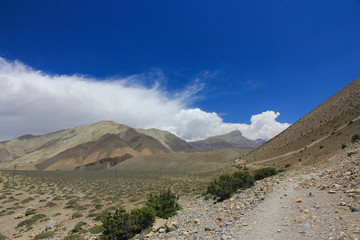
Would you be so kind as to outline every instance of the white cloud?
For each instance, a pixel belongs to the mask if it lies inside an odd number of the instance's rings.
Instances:
[[[174,116],[172,125],[167,128],[170,131],[176,132],[177,134],[185,139],[192,140],[199,140],[211,136],[224,134],[234,130],[240,130],[244,136],[254,140],[257,139],[269,139],[287,128],[291,124],[277,122],[276,119],[280,114],[273,111],[267,111],[260,114],[254,115],[251,118],[251,124],[229,123],[224,123],[222,118],[215,113],[208,113],[197,108],[195,109],[190,109],[182,110]]]
[[[236,124],[226,123],[215,113],[208,113],[198,109],[187,109],[187,104],[196,98],[198,91],[202,89],[203,85],[193,85],[181,92],[170,96],[156,81],[152,87],[144,87],[141,82],[145,75],[134,75],[126,78],[105,80],[101,80],[79,75],[51,75],[32,69],[18,61],[10,62],[0,57],[0,140],[5,140],[29,133],[34,134],[42,134],[79,125],[92,123],[103,120],[111,120],[134,127],[149,128],[153,127],[168,130],[185,139],[199,139],[214,135],[226,133],[235,129],[241,130],[245,136],[252,138],[270,138],[286,128],[290,124],[283,124],[276,121],[277,114],[269,111],[251,117],[251,124]],[[157,73],[160,78],[163,76]]]

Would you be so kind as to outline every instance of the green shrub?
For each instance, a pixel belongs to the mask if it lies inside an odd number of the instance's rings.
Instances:
[[[230,197],[234,193],[233,186],[233,179],[230,175],[226,174],[222,174],[219,179],[212,182],[210,184],[207,189],[207,194],[211,194],[215,200],[216,199],[219,198],[219,202],[220,201],[224,200]]]
[[[135,209],[130,212],[128,212],[122,208],[118,208],[114,213],[108,213],[102,220],[102,225],[104,229],[102,235],[100,239],[106,240],[119,239],[129,239],[133,237],[140,232],[150,226],[154,222],[155,218],[155,213],[153,208],[149,207],[144,207],[140,209]]]
[[[154,209],[157,217],[164,218],[166,219],[176,214],[176,211],[181,209],[180,205],[177,203],[178,197],[174,192],[173,194],[169,188],[167,191],[163,191],[161,192],[157,195],[150,194],[146,203],[146,205]]]
[[[104,227],[100,225],[98,225],[91,227],[89,230],[89,232],[92,234],[97,234],[101,233],[104,229]]]
[[[253,186],[255,181],[254,178],[249,171],[241,171],[239,172],[235,172],[232,176],[234,183],[234,192],[239,189],[245,189]]]
[[[27,198],[21,201],[21,203],[25,204],[33,200],[36,200],[34,198],[30,197]]]
[[[79,205],[77,201],[75,200],[69,200],[66,204],[64,208],[65,209],[83,210],[86,210],[86,207],[84,206]]]
[[[4,240],[8,238],[7,237],[1,234],[0,235],[0,240]]]
[[[39,234],[38,234],[32,239],[36,240],[39,239],[43,239],[53,237],[55,233],[52,231],[48,231],[50,232],[43,232]]]
[[[71,234],[76,233],[82,232],[84,231],[83,226],[87,225],[87,223],[82,221],[78,222],[75,226],[70,232]]]
[[[238,190],[239,189],[245,189],[250,187],[254,185],[254,178],[248,170],[244,170],[242,171],[236,172],[232,175],[226,174],[221,175],[219,178],[210,183],[210,185],[208,186],[206,194],[210,194],[212,195],[214,199],[218,199],[218,201],[222,201],[232,196],[232,194]]]
[[[26,225],[28,227],[30,226],[38,220],[42,219],[46,217],[46,215],[42,214],[38,214],[31,217],[32,218],[23,221],[18,224],[17,224],[16,228],[22,227],[22,226]]]
[[[84,240],[86,239],[81,236],[76,234],[71,234],[71,235],[64,237],[63,240]]]
[[[360,135],[358,134],[356,134],[352,136],[352,138],[351,142],[354,143],[360,140]]]
[[[240,189],[245,189],[253,186],[256,180],[260,180],[273,175],[277,174],[279,172],[274,168],[264,168],[255,171],[253,175],[247,170],[243,170],[235,173],[231,175],[227,174],[222,174],[219,178],[211,182],[207,188],[206,196],[212,195],[213,199],[218,201],[222,201],[232,196],[233,193]]]
[[[81,213],[77,212],[75,213],[73,213],[72,216],[73,219],[82,217],[83,215]]]
[[[254,176],[255,180],[260,180],[277,174],[278,173],[276,169],[271,167],[267,167],[269,168],[265,168],[259,169],[254,172]]]

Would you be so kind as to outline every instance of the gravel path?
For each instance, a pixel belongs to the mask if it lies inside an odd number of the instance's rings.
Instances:
[[[201,199],[182,199],[180,203],[184,209],[167,221],[162,222],[146,238],[151,239],[360,239],[360,161],[359,144],[355,144],[320,166],[290,172],[260,181],[252,188],[235,194],[232,198],[219,203]]]

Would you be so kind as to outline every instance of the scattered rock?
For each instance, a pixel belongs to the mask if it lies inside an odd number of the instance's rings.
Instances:
[[[167,221],[168,220],[160,218],[156,218],[152,228],[152,231],[155,232],[159,231],[161,228],[165,228],[165,223],[166,225]]]
[[[351,190],[347,190],[346,193],[360,193],[360,189],[349,189]]]
[[[25,215],[22,213],[16,215],[15,214],[14,219],[19,219],[24,217]]]

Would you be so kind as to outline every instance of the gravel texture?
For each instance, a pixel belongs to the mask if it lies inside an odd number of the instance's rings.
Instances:
[[[294,170],[257,182],[255,187],[237,193],[231,198],[222,202],[216,203],[210,200],[198,199],[181,199],[180,202],[183,208],[178,214],[170,219],[145,237],[149,239],[360,239],[360,155],[359,144],[354,144],[320,165],[299,170]]]

